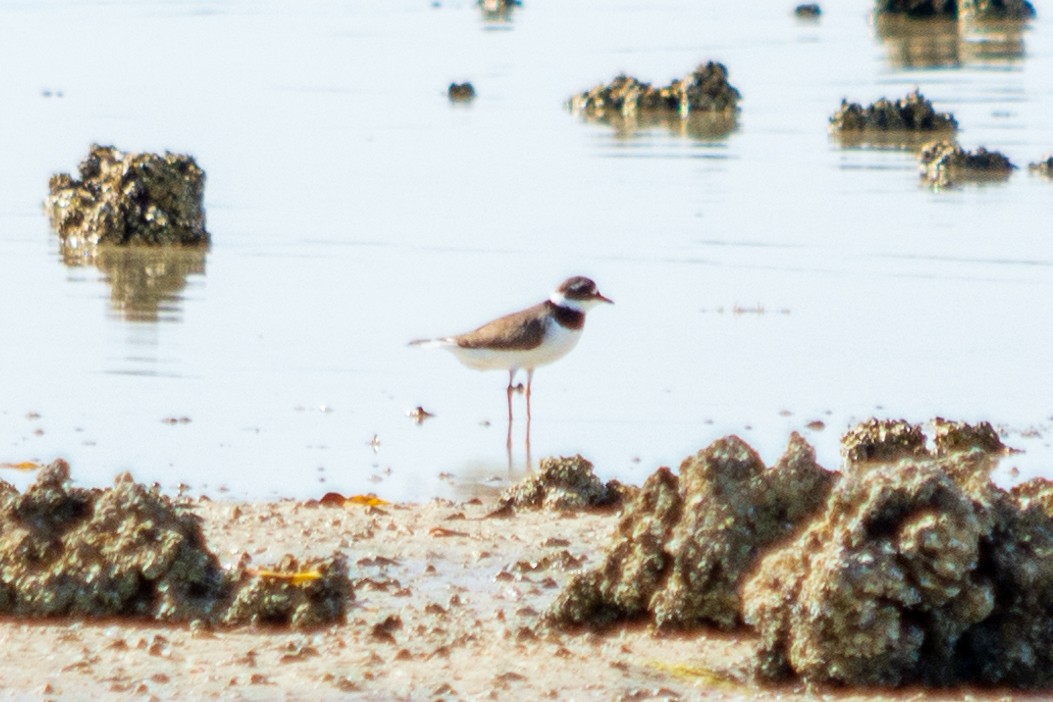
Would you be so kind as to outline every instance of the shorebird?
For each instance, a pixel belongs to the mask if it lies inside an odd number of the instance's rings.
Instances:
[[[610,299],[601,294],[592,279],[576,275],[564,281],[545,301],[525,309],[500,317],[472,331],[459,335],[411,341],[410,345],[448,349],[464,365],[477,370],[507,370],[509,374],[507,390],[508,419],[511,426],[513,381],[517,370],[525,369],[527,374],[526,397],[528,425],[531,418],[530,405],[533,373],[537,367],[556,361],[573,349],[581,336],[587,311],[599,303],[614,303]]]

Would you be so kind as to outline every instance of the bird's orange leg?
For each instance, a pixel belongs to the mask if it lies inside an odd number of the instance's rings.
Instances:
[[[527,420],[529,425],[531,418],[531,396],[532,380],[534,369],[528,369],[527,372],[526,398],[527,414]]]

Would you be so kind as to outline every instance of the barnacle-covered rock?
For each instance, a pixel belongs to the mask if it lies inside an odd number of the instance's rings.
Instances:
[[[959,647],[958,680],[988,685],[1009,685],[1017,687],[1046,688],[1053,686],[1053,521],[1040,496],[1048,491],[1039,487],[1028,500],[1023,497],[1026,489],[1007,494],[1000,490],[992,490],[987,501],[977,503],[989,507],[993,524],[982,542],[980,574],[991,583],[995,597],[991,614],[964,633]]]
[[[301,564],[292,556],[287,554],[275,568],[255,571],[243,570],[234,585],[235,594],[222,619],[223,624],[246,624],[299,628],[311,628],[327,624],[343,622],[346,618],[347,606],[354,596],[345,557],[338,552],[326,559]]]
[[[628,123],[646,125],[662,122],[670,125],[682,123],[688,124],[688,133],[697,132],[704,137],[710,130],[714,136],[722,129],[724,134],[733,129],[741,95],[727,80],[727,69],[723,64],[711,61],[701,65],[685,78],[672,81],[670,85],[658,88],[627,75],[619,75],[610,84],[603,84],[571,98],[567,103],[573,113],[592,119],[610,122],[618,126]],[[695,116],[704,116],[709,119],[691,121]]]
[[[1053,481],[1039,477],[1027,481],[1014,486],[1010,492],[1012,498],[1020,509],[1025,510],[1036,507],[1053,519]]]
[[[205,542],[200,519],[187,508],[135,482],[128,474],[119,475],[112,488],[90,490],[71,487],[68,463],[59,460],[42,469],[36,481],[23,495],[6,483],[0,482],[0,615],[90,617],[131,616],[167,621],[236,624],[261,622],[304,628],[342,620],[353,594],[345,563],[340,556],[304,567],[311,572],[305,576],[291,558],[278,566],[278,573],[295,573],[295,578],[249,576],[244,569],[233,573],[223,570]]]
[[[650,477],[632,503],[627,506],[600,568],[575,577],[545,615],[551,623],[566,625],[605,626],[617,620],[650,617],[657,626],[681,628],[707,623],[730,629],[741,620],[737,586],[762,549],[789,534],[821,505],[835,477],[816,464],[813,449],[795,433],[782,460],[769,470],[752,449],[736,436],[719,440],[681,464],[679,479],[665,468]]]
[[[742,588],[745,619],[760,635],[754,668],[766,679],[797,675],[811,681],[861,685],[938,684],[1007,684],[1032,687],[1053,685],[1053,520],[1047,510],[1053,491],[1045,481],[1022,485],[1008,494],[988,480],[995,456],[981,444],[943,440],[942,457],[928,457],[909,451],[894,462],[850,462],[822,512],[792,539],[767,552]],[[965,424],[962,436],[977,437],[975,429]]]
[[[226,593],[223,575],[216,558],[206,547],[198,518],[166,498],[134,482],[126,473],[118,477],[112,489],[90,490],[68,487],[69,466],[60,460],[43,469],[37,481],[22,495],[7,490],[0,497],[0,580],[7,589],[3,611],[13,614],[44,616],[64,615],[91,616],[129,615],[186,621],[211,616],[214,604]]]
[[[203,201],[205,174],[191,156],[178,154],[124,153],[111,146],[92,145],[89,154],[79,166],[80,180],[64,173],[51,177],[45,207],[53,227],[59,235],[65,256],[76,256],[79,251],[107,244],[183,245],[206,246],[210,237],[205,228]]]
[[[1035,17],[1036,12],[1032,3],[1027,0],[958,0],[958,11],[960,16],[983,20],[1026,20]]]
[[[919,156],[921,176],[936,188],[949,187],[959,180],[1005,180],[1015,167],[1006,156],[999,152],[993,152],[981,147],[974,152],[967,151],[952,141],[935,141],[924,146]]]
[[[579,455],[571,457],[549,458],[542,459],[539,470],[522,481],[504,491],[500,498],[498,512],[520,509],[531,509],[574,510],[609,507],[619,503],[623,493],[617,481],[611,481],[605,484],[595,475],[592,464]]]
[[[937,417],[932,420],[934,431],[935,454],[940,455],[977,449],[990,453],[1001,453],[1008,450],[991,424],[986,421],[973,425],[960,421],[952,421]]]
[[[991,528],[991,518],[936,462],[907,460],[894,464],[871,464],[854,466],[838,483],[823,514],[792,540],[767,553],[743,590],[745,618],[760,634],[757,669],[769,678],[792,672],[810,680],[855,684],[897,685],[906,682],[949,683],[957,678],[955,652],[964,631],[992,614],[996,588],[979,568],[983,540]]]
[[[846,432],[841,438],[841,454],[848,463],[858,463],[872,461],[889,461],[904,457],[920,456],[927,453],[925,436],[920,426],[914,425],[904,420],[881,420],[872,417]]]
[[[648,477],[641,489],[624,510],[602,564],[597,569],[576,575],[558,596],[545,616],[550,622],[561,625],[601,628],[622,620],[646,616],[653,596],[668,572],[672,557],[666,548],[673,527],[681,518],[682,503],[677,476],[664,466]]]
[[[1025,20],[1035,17],[1035,7],[1027,0],[877,0],[874,11],[878,16],[887,15],[901,15],[913,18],[927,18],[936,17],[955,18],[959,17],[984,20]]]
[[[957,122],[951,113],[938,113],[931,104],[916,88],[912,93],[894,102],[886,98],[882,98],[864,108],[861,104],[843,100],[839,109],[830,119],[831,129],[838,133],[856,132],[862,130],[875,130],[884,132],[913,131],[923,132],[952,131],[957,129]]]
[[[957,0],[877,0],[874,11],[879,15],[889,14],[904,15],[917,18],[924,17],[957,17]]]
[[[451,102],[469,102],[476,97],[476,92],[471,82],[457,83],[453,82],[449,86],[447,92],[448,97]]]
[[[1038,162],[1030,163],[1029,168],[1030,171],[1044,176],[1048,178],[1053,178],[1053,154]]]

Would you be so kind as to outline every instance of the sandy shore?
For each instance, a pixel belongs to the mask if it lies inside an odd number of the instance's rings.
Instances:
[[[345,624],[307,633],[246,627],[211,631],[130,621],[0,620],[0,643],[7,662],[0,669],[0,699],[293,699],[434,700],[483,699],[666,700],[723,699],[966,700],[1041,699],[1007,690],[807,690],[802,684],[761,689],[737,675],[749,656],[752,638],[747,630],[731,634],[713,631],[658,637],[645,627],[620,628],[604,635],[555,632],[539,624],[540,616],[574,572],[597,563],[616,521],[616,514],[525,512],[509,518],[485,518],[495,505],[484,502],[328,507],[293,502],[239,503],[198,500],[192,506],[202,516],[209,546],[228,564],[248,556],[257,564],[275,563],[287,552],[301,557],[325,557],[338,550],[348,554],[357,597]]]

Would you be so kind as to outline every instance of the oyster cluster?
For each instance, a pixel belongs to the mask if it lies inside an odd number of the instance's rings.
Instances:
[[[620,504],[627,489],[616,481],[601,482],[595,474],[592,463],[578,455],[572,457],[548,458],[542,459],[538,471],[519,483],[505,490],[500,497],[498,512],[508,514],[517,509],[547,509],[565,511],[611,507]]]
[[[986,20],[1025,20],[1035,17],[1035,7],[1027,0],[877,0],[874,11],[879,15],[894,14],[917,18],[936,17],[954,18],[959,17]]]
[[[932,142],[924,146],[920,152],[919,159],[921,177],[937,188],[949,187],[963,180],[1003,180],[1009,177],[1015,167],[1004,154],[981,147],[971,153],[954,142],[945,140]]]
[[[546,615],[549,622],[565,626],[604,627],[620,620],[646,619],[661,627],[682,628],[706,623],[729,629],[740,622],[739,581],[753,566],[761,550],[789,534],[821,506],[836,477],[816,464],[813,449],[795,433],[784,456],[773,468],[767,468],[756,453],[735,435],[718,441],[681,463],[679,477],[664,467],[649,477],[635,498],[627,504],[601,566],[576,576],[559,596]]]
[[[124,245],[128,244],[201,246],[209,244],[210,236],[206,229],[203,202],[205,174],[192,157],[180,154],[125,153],[113,147],[94,144],[79,167],[79,179],[65,173],[52,176],[45,204],[53,229],[59,234],[64,256],[90,256],[96,246],[107,244]]]
[[[639,619],[658,627],[751,626],[760,637],[751,664],[756,675],[770,681],[794,676],[812,682],[854,685],[971,684],[1037,687],[1053,685],[1053,482],[1037,479],[1007,491],[991,483],[990,472],[1007,449],[990,423],[971,424],[935,418],[931,445],[922,427],[900,420],[870,420],[845,433],[841,449],[846,461],[840,473],[830,473],[816,464],[813,449],[796,434],[779,463],[767,469],[753,450],[735,436],[719,440],[681,465],[679,476],[664,467],[653,473],[625,509],[599,566],[574,577],[545,614],[552,626],[600,628]]]
[[[299,564],[289,558],[265,575],[241,566],[225,570],[206,544],[199,517],[164,495],[138,484],[127,474],[119,475],[111,489],[71,488],[68,463],[59,460],[42,469],[35,483],[22,493],[0,480],[0,615],[97,617],[126,616],[165,621],[231,625],[253,623],[298,627],[311,627],[343,620],[353,593],[346,563],[340,554],[315,563]]]
[[[864,130],[933,132],[938,131],[953,131],[959,128],[953,114],[937,112],[931,102],[916,89],[904,98],[893,101],[884,97],[865,107],[858,103],[850,103],[843,99],[840,108],[830,118],[831,129],[837,132]]]

